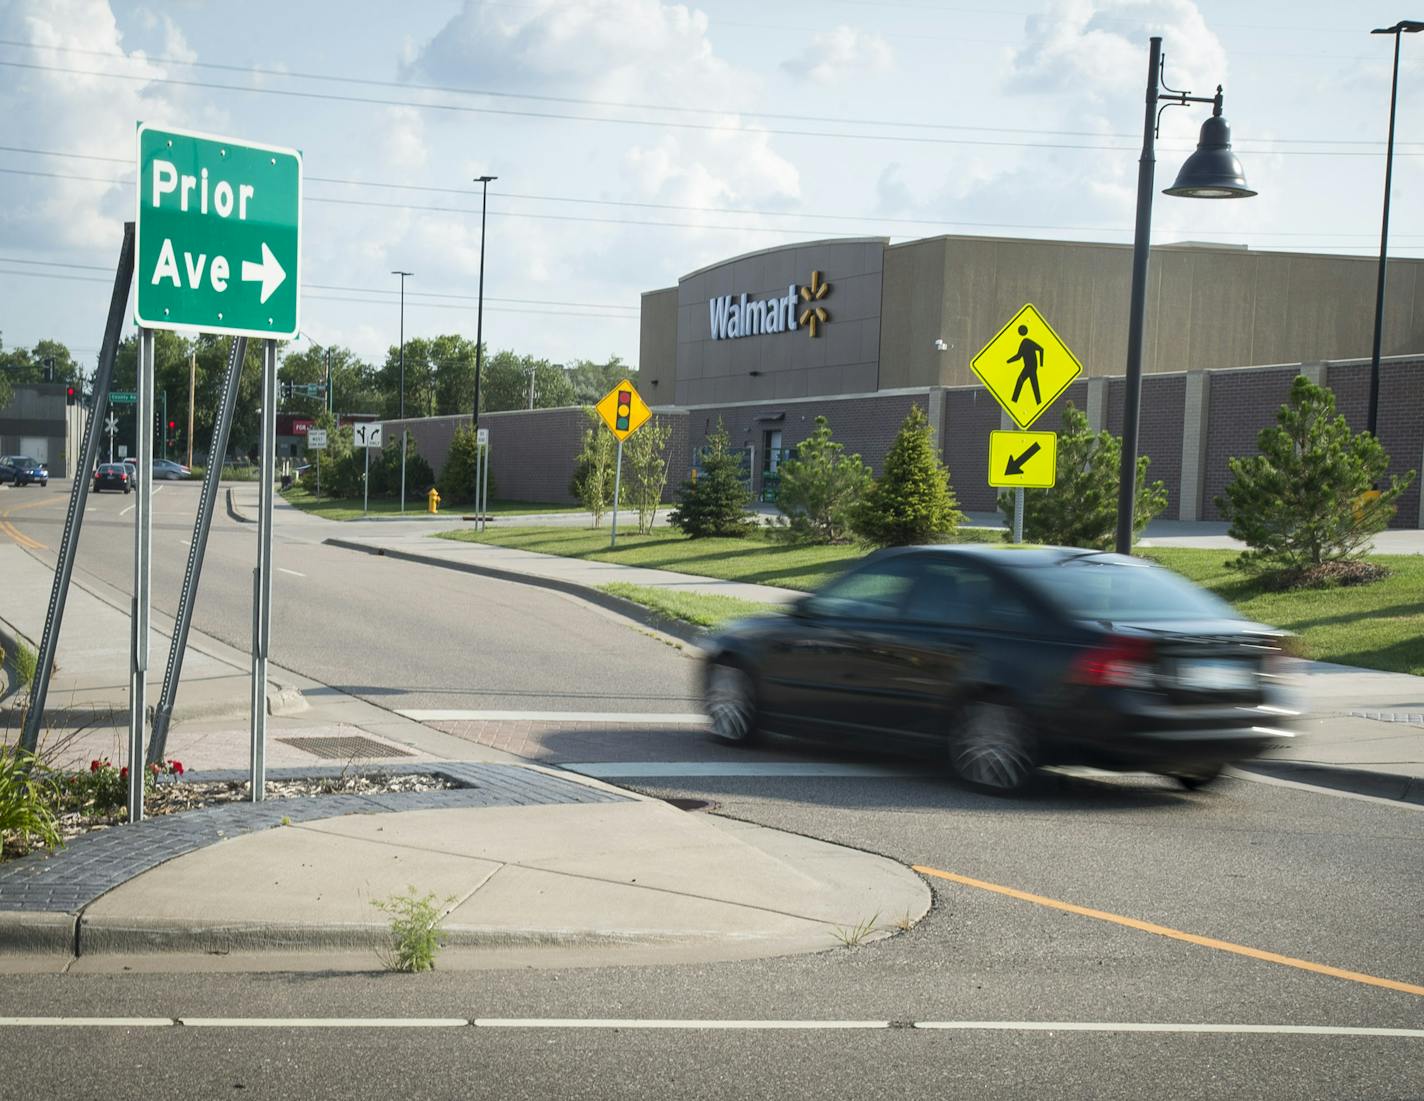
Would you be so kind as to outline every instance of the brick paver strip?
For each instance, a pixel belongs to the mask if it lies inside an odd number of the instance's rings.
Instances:
[[[608,803],[626,800],[624,796],[519,766],[455,762],[384,764],[378,771],[391,774],[437,774],[466,786],[438,791],[329,795],[269,800],[259,804],[237,802],[147,819],[136,826],[120,826],[80,836],[54,854],[36,853],[0,867],[0,911],[59,911],[75,913],[106,892],[168,860],[220,841],[277,827],[284,817],[295,823],[349,815],[450,808]],[[303,766],[269,770],[269,781],[339,777],[344,769],[328,766]],[[249,775],[244,769],[189,773],[189,781],[246,781]]]

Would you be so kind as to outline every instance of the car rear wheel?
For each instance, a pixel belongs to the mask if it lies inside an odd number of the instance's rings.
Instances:
[[[977,789],[998,794],[1009,794],[1023,790],[1035,775],[1036,767],[1034,743],[1026,720],[1020,711],[1009,704],[993,700],[980,700],[969,704],[961,711],[959,726],[950,737],[950,762],[952,770],[959,779]]]
[[[749,745],[756,741],[759,734],[755,684],[751,676],[737,665],[720,661],[709,669],[706,696],[707,711],[711,720],[711,733],[717,739],[728,744]]]

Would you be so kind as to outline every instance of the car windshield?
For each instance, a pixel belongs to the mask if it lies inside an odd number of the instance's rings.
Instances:
[[[1090,555],[1070,559],[1045,568],[1028,571],[1033,582],[1043,589],[1074,618],[1100,621],[1141,620],[1239,619],[1240,615],[1229,605],[1183,578],[1164,568],[1128,562],[1113,557]]]
[[[39,465],[36,461],[29,457],[25,456],[18,456],[13,459],[14,464],[22,466],[34,466]]]

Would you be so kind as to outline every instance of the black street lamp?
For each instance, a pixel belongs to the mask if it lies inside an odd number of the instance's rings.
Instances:
[[[406,431],[404,424],[405,412],[405,381],[403,325],[404,307],[404,280],[414,274],[407,271],[396,270],[390,273],[400,277],[400,305],[399,384],[399,414],[402,421],[400,512],[405,512]]]
[[[1168,88],[1160,82],[1163,66],[1160,36],[1150,39],[1143,146],[1140,156],[1130,309],[1116,542],[1116,552],[1130,555],[1133,537],[1143,345],[1155,161],[1155,142],[1161,109],[1193,103],[1213,103],[1213,115],[1202,124],[1197,150],[1184,163],[1172,187],[1163,190],[1165,194],[1181,197],[1217,199],[1251,197],[1257,193],[1248,187],[1240,163],[1231,151],[1229,126],[1222,116],[1222,88],[1218,86],[1215,97],[1197,97]]]
[[[1380,251],[1378,267],[1376,305],[1373,336],[1367,429],[1372,436],[1377,436],[1377,425],[1383,316],[1386,288],[1386,263],[1396,111],[1400,48],[1400,40],[1403,33],[1417,33],[1424,30],[1424,22],[1405,20],[1392,27],[1372,30],[1371,34],[1392,34],[1395,38],[1388,132]]]
[[[482,346],[483,280],[485,248],[486,213],[488,184],[499,177],[484,175],[473,180],[482,184],[481,228],[477,320],[477,337],[473,424],[478,429]]]

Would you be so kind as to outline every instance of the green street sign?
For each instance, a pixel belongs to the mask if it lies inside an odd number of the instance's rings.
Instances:
[[[109,395],[109,401],[111,405],[115,405],[124,404],[129,405],[136,404],[136,392],[111,391]]]
[[[295,150],[140,124],[137,132],[136,323],[147,328],[189,329],[262,338],[295,338],[299,328],[302,158]]]

